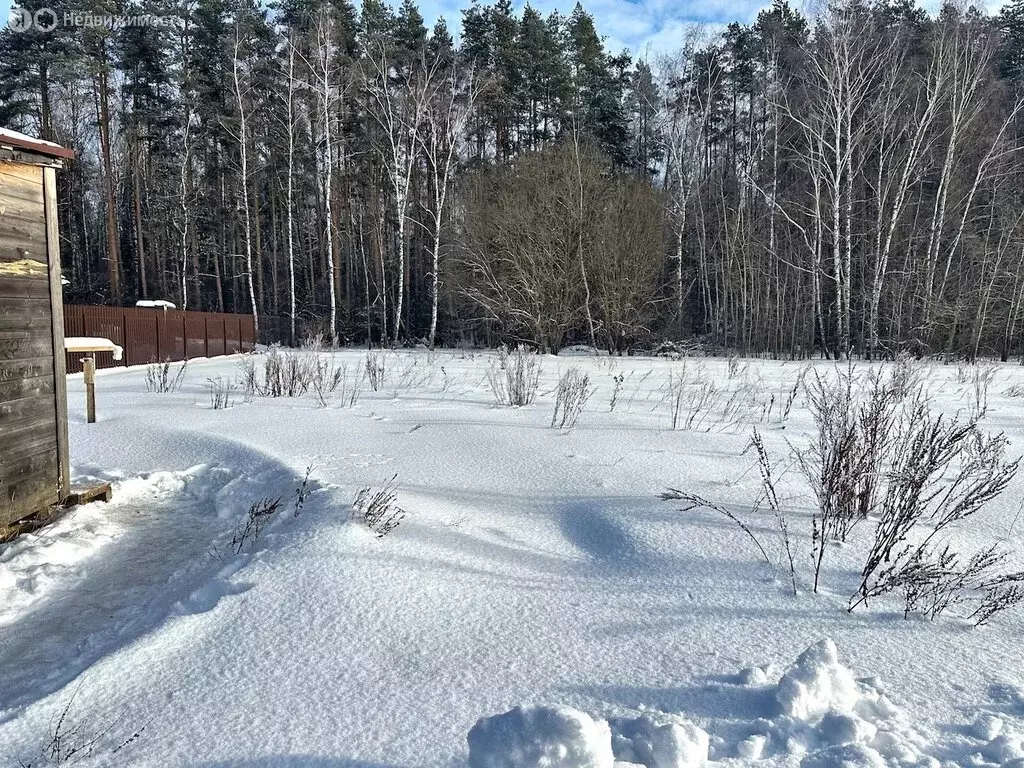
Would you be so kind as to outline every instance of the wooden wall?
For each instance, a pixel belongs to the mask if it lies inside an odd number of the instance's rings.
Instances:
[[[56,232],[55,168],[0,160],[0,526],[55,505],[67,483],[66,401],[58,244]]]

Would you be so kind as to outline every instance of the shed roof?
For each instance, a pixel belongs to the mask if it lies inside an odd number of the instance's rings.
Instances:
[[[0,128],[0,146],[8,146],[14,148],[26,150],[46,156],[57,158],[74,158],[75,154],[74,150],[64,147],[52,142],[46,141],[4,128]]]

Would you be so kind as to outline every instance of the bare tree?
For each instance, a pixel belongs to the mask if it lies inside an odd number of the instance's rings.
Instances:
[[[244,239],[248,289],[254,321],[254,327],[258,337],[259,331],[259,311],[255,290],[252,233],[252,221],[249,194],[249,134],[247,120],[248,114],[246,96],[249,84],[242,85],[244,78],[240,70],[244,59],[242,53],[244,34],[242,27],[244,11],[239,11],[234,24],[234,53],[232,69],[233,88],[238,110],[238,132],[236,137],[239,147],[243,211]]]
[[[324,173],[325,228],[328,271],[330,312],[330,333],[333,345],[337,345],[337,298],[334,241],[334,223],[332,207],[334,162],[331,123],[335,98],[332,77],[332,51],[331,26],[329,13],[326,7],[317,14],[316,29],[318,67],[314,69],[317,80],[317,89],[321,110],[321,127],[323,139]]]
[[[294,217],[295,133],[296,129],[295,100],[298,83],[295,72],[295,41],[290,34],[287,44],[288,52],[287,92],[286,97],[288,150],[286,189],[286,214],[287,252],[289,297],[289,341],[294,346],[296,338],[296,306]]]
[[[409,219],[410,193],[417,161],[418,136],[425,112],[425,93],[428,86],[418,74],[433,71],[425,65],[411,68],[408,74],[400,72],[383,41],[378,41],[366,52],[363,85],[370,114],[380,127],[383,134],[383,142],[378,144],[377,151],[384,163],[393,195],[394,210],[398,227],[396,250],[398,259],[393,330],[393,343],[398,342],[403,316],[406,263],[406,237]],[[425,51],[420,51],[421,58],[425,56]]]
[[[697,191],[701,161],[706,152],[707,137],[704,131],[712,105],[711,99],[695,100],[696,77],[693,58],[697,48],[706,40],[701,26],[691,26],[686,30],[684,45],[678,53],[662,62],[662,80],[680,85],[672,100],[665,101],[660,118],[666,159],[665,180],[673,236],[672,243],[675,283],[675,301],[677,322],[682,318],[683,307],[688,289],[684,287],[684,244],[688,226],[687,211],[693,197]]]
[[[431,206],[428,212],[431,243],[431,318],[428,344],[434,349],[437,331],[442,241],[447,214],[447,206],[455,172],[459,161],[459,151],[465,137],[467,127],[481,89],[474,71],[462,72],[459,63],[454,59],[441,71],[442,62],[436,61],[428,65],[425,56],[420,62],[425,71],[420,76],[426,87],[424,103],[424,125],[422,131],[417,131],[416,136],[426,159],[432,194]]]

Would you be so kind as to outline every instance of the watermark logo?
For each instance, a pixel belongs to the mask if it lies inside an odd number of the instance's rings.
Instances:
[[[50,32],[58,26],[81,28],[95,28],[118,29],[126,27],[174,27],[179,21],[178,17],[172,16],[141,15],[135,16],[98,14],[82,12],[70,12],[60,15],[51,8],[44,7],[32,12],[26,9],[15,7],[10,10],[7,27],[15,32],[25,32],[33,29],[43,33]]]
[[[18,8],[11,8],[9,14],[7,27],[15,32],[22,32],[32,28],[34,22],[32,13],[26,9]]]
[[[49,8],[44,7],[37,10],[33,15],[33,20],[35,28],[41,32],[49,32],[57,26],[58,22],[58,17],[55,11]]]

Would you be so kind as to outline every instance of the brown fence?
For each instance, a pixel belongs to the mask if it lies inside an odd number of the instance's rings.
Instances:
[[[96,353],[97,368],[125,365],[135,365],[167,360],[176,361],[201,357],[208,357],[252,351],[255,341],[254,318],[250,315],[197,312],[151,308],[125,308],[98,306],[64,305],[64,336],[103,337],[124,348],[123,360],[115,362],[111,353]],[[80,372],[82,353],[68,353],[67,358],[67,372]]]

